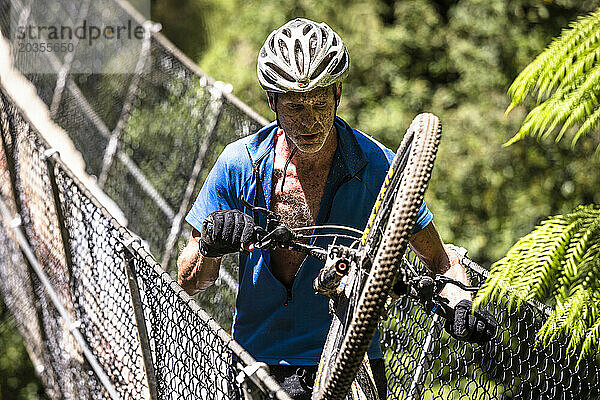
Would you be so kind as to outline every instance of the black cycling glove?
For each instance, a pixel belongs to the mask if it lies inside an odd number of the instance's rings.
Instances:
[[[497,330],[498,324],[494,316],[488,310],[480,310],[472,313],[472,302],[463,298],[455,307],[454,321],[450,321],[446,320],[445,329],[451,336],[458,340],[465,341],[470,343],[485,344],[494,338]]]
[[[220,257],[226,254],[240,251],[252,242],[255,224],[253,218],[246,214],[238,210],[220,210],[212,213],[204,220],[202,227],[200,245],[200,251],[203,256],[210,257]]]

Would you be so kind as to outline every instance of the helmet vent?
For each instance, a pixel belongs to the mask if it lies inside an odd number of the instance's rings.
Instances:
[[[343,71],[346,67],[347,61],[347,53],[344,53],[342,57],[331,72],[329,73],[334,76],[339,74],[343,72]]]
[[[289,51],[285,43],[282,39],[279,39],[278,43],[282,56],[283,57],[285,62],[289,65],[290,63]]]
[[[291,31],[287,28],[286,28],[282,30],[282,33],[289,38],[291,38]]]
[[[265,64],[279,75],[286,80],[290,82],[294,82],[295,80],[294,78],[284,71],[278,66],[272,63],[269,62]]]
[[[314,56],[316,51],[317,41],[317,37],[316,33],[313,33],[310,38],[309,41],[309,51],[310,59],[312,60]]]
[[[269,42],[269,47],[272,52],[275,53],[275,50],[274,37],[272,36]]]
[[[303,33],[304,36],[311,31],[312,27],[311,25],[306,25],[303,29],[302,33]]]
[[[321,37],[322,41],[321,46],[324,47],[325,47],[328,35],[328,32],[324,29],[326,28],[321,27],[322,34]]]
[[[296,40],[294,44],[294,51],[296,64],[299,72],[302,74],[304,73],[304,55],[301,44],[299,40]]]
[[[329,64],[334,57],[335,57],[335,53],[329,53],[322,61],[311,75],[310,78],[311,80],[316,79],[319,75],[323,74],[322,73]]]
[[[267,82],[270,84],[275,85],[277,84],[276,80],[271,77],[270,74],[265,73],[261,72],[262,78]]]

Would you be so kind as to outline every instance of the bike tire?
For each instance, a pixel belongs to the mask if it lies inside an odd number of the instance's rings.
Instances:
[[[378,242],[383,235],[383,229],[391,211],[390,203],[394,202],[394,194],[400,183],[415,134],[418,118],[416,118],[406,132],[400,145],[383,181],[360,241],[360,249],[365,251],[365,256],[375,258]],[[312,400],[323,399],[325,384],[323,378],[330,374],[350,322],[350,318],[355,308],[358,297],[354,293],[360,293],[360,280],[357,276],[357,270],[353,269],[348,273],[345,289],[336,302],[330,299],[330,307],[332,315],[332,320],[324,346],[319,364],[313,391]]]
[[[441,125],[438,118],[432,114],[419,114],[413,121],[400,146],[380,191],[363,235],[359,252],[363,251],[366,259],[375,259],[366,280],[355,273],[347,287],[347,296],[341,300],[334,315],[321,358],[313,395],[313,399],[341,400],[345,398],[374,335],[381,313],[408,244],[431,173],[441,135]]]

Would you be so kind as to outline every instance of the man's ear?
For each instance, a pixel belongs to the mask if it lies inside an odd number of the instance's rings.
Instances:
[[[277,94],[273,92],[267,92],[268,101],[270,109],[274,112],[277,113],[276,108],[276,100]]]
[[[339,105],[341,100],[342,88],[342,84],[340,81],[339,83],[335,89],[336,91],[336,109]]]

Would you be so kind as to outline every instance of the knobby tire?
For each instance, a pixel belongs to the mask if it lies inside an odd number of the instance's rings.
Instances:
[[[349,315],[334,317],[323,352],[320,369],[324,367],[322,382],[315,386],[316,390],[314,398],[332,400],[342,400],[346,397],[376,330],[380,316],[406,250],[432,170],[441,135],[441,125],[438,118],[432,114],[420,114],[413,121],[402,143],[392,164],[392,170],[386,178],[389,182],[384,183],[368,224],[368,230],[363,237],[361,246],[374,257],[373,265],[361,291],[360,284],[355,283],[352,288],[353,294],[346,300],[352,302],[357,293],[362,293],[354,307],[350,307]]]

